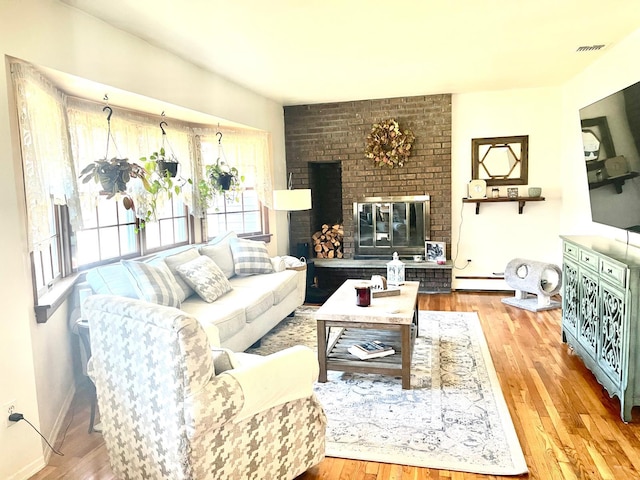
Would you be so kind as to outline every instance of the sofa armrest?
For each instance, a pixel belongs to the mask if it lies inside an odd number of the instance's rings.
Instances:
[[[253,356],[258,358],[253,359],[246,365],[227,371],[222,374],[232,376],[239,384],[243,392],[244,402],[242,409],[234,420],[240,421],[268,409],[297,399],[306,398],[312,395],[314,382],[318,379],[319,368],[315,352],[308,347],[300,346],[295,346],[265,357]]]

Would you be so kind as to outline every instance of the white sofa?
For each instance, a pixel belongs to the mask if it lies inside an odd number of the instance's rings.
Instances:
[[[244,351],[259,340],[283,319],[304,303],[306,288],[306,264],[292,257],[279,257],[269,258],[264,243],[237,238],[236,233],[228,232],[205,244],[187,246],[169,250],[138,261],[127,261],[94,268],[87,273],[86,280],[94,293],[137,298],[177,308],[198,319],[212,343],[234,351]],[[189,277],[189,267],[196,264],[200,265],[200,279]],[[218,267],[213,273],[202,276],[202,270],[209,273],[212,262]],[[212,324],[216,328],[206,328]]]

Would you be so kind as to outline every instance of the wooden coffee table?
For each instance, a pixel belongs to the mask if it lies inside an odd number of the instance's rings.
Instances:
[[[417,330],[417,299],[419,282],[411,281],[406,282],[400,287],[401,295],[372,298],[370,307],[360,307],[356,305],[355,285],[360,284],[364,280],[347,280],[317,311],[318,358],[320,367],[319,382],[327,382],[327,371],[332,370],[349,372],[372,373],[402,377],[402,389],[410,389],[410,369],[413,344]],[[392,346],[397,353],[386,357],[364,360],[360,360],[348,352],[350,345],[370,340],[379,340]],[[337,335],[331,335],[332,326],[340,329]],[[330,334],[333,339],[329,345]]]

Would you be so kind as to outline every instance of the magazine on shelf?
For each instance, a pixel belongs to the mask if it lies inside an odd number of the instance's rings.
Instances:
[[[355,344],[348,349],[350,353],[361,359],[366,359],[382,357],[394,354],[395,350],[390,346],[378,341],[369,341],[363,343]]]

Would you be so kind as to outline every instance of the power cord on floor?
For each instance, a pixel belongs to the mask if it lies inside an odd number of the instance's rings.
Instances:
[[[18,422],[22,420],[28,424],[39,434],[49,447],[55,455],[64,456],[64,454],[55,449],[48,441],[38,430],[34,425],[30,422],[20,413],[14,413],[8,416],[9,421],[14,422]]]

